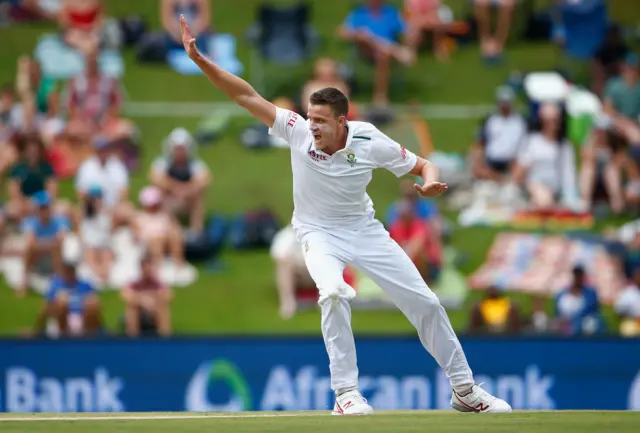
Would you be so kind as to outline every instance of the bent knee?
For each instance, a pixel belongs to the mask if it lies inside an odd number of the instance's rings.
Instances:
[[[320,298],[319,300],[321,303],[329,299],[352,299],[356,294],[355,289],[345,282],[341,281],[342,282],[337,282],[321,283],[317,285],[319,292]]]

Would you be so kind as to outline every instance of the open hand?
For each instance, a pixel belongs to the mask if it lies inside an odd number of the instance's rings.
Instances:
[[[449,188],[446,184],[438,182],[431,182],[431,183],[423,185],[414,184],[414,187],[419,195],[422,197],[435,197],[441,194]]]
[[[180,24],[181,34],[183,45],[189,57],[193,59],[198,55],[198,51],[196,47],[196,38],[192,37],[191,32],[186,22],[185,16],[181,14],[180,19]]]

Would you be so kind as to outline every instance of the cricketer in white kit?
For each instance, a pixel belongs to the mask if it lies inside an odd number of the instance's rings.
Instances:
[[[372,278],[388,295],[416,328],[421,342],[444,370],[452,386],[451,406],[461,412],[510,412],[511,408],[508,403],[491,395],[474,383],[472,372],[445,311],[410,259],[374,216],[373,203],[365,191],[375,168],[385,168],[399,177],[409,173],[423,177],[423,186],[416,185],[417,193],[425,197],[437,196],[448,188],[438,181],[438,168],[402,147],[369,123],[351,121],[347,123],[348,100],[339,90],[332,88],[321,89],[311,96],[306,120],[294,112],[279,108],[263,98],[245,81],[223,70],[200,54],[183,16],[181,19],[183,43],[188,54],[213,84],[269,127],[269,133],[283,139],[290,144],[293,177],[294,211],[292,223],[302,247],[307,267],[319,290],[319,303],[322,313],[321,327],[329,359],[332,390],[336,393],[333,415],[370,415],[374,411],[358,390],[358,372],[356,350],[351,325],[350,301],[357,292],[343,280],[343,269],[351,263]]]

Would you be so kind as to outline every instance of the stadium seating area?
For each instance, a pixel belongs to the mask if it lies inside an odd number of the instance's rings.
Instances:
[[[368,10],[386,2],[326,0],[333,12],[312,7],[267,6],[256,0],[247,1],[241,17],[228,2],[198,0],[183,2],[72,1],[46,2],[0,2],[12,5],[2,9],[0,35],[7,47],[0,60],[0,149],[0,334],[57,335],[61,332],[119,334],[317,333],[316,293],[287,227],[292,210],[289,159],[285,148],[206,81],[183,52],[176,34],[177,15],[184,12],[196,27],[200,47],[229,71],[246,79],[276,104],[304,112],[309,93],[324,86],[338,87],[352,98],[349,119],[372,121],[391,137],[438,164],[451,192],[438,201],[416,200],[410,179],[400,183],[388,174],[377,173],[369,189],[380,219],[409,254],[449,311],[455,328],[473,333],[640,334],[640,223],[640,83],[639,38],[634,24],[640,15],[624,1],[508,1],[498,11],[497,31],[489,30],[487,17],[495,11],[461,0],[387,2],[384,26],[367,23]],[[345,277],[357,290],[353,328],[360,333],[405,333],[414,331],[379,288],[355,269],[347,269]],[[81,286],[82,297],[69,297],[61,286]]]

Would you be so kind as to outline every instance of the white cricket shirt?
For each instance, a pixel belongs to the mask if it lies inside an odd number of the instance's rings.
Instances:
[[[293,177],[294,212],[292,220],[293,227],[310,226],[327,229],[355,227],[373,218],[374,212],[373,204],[365,189],[372,179],[372,171],[377,168],[385,168],[400,177],[411,171],[418,160],[415,154],[407,150],[381,132],[373,125],[367,122],[353,121],[348,122],[348,135],[345,148],[332,155],[327,154],[315,147],[315,143],[307,121],[298,114],[288,110],[277,108],[276,120],[269,130],[270,134],[284,139],[290,146]]]

